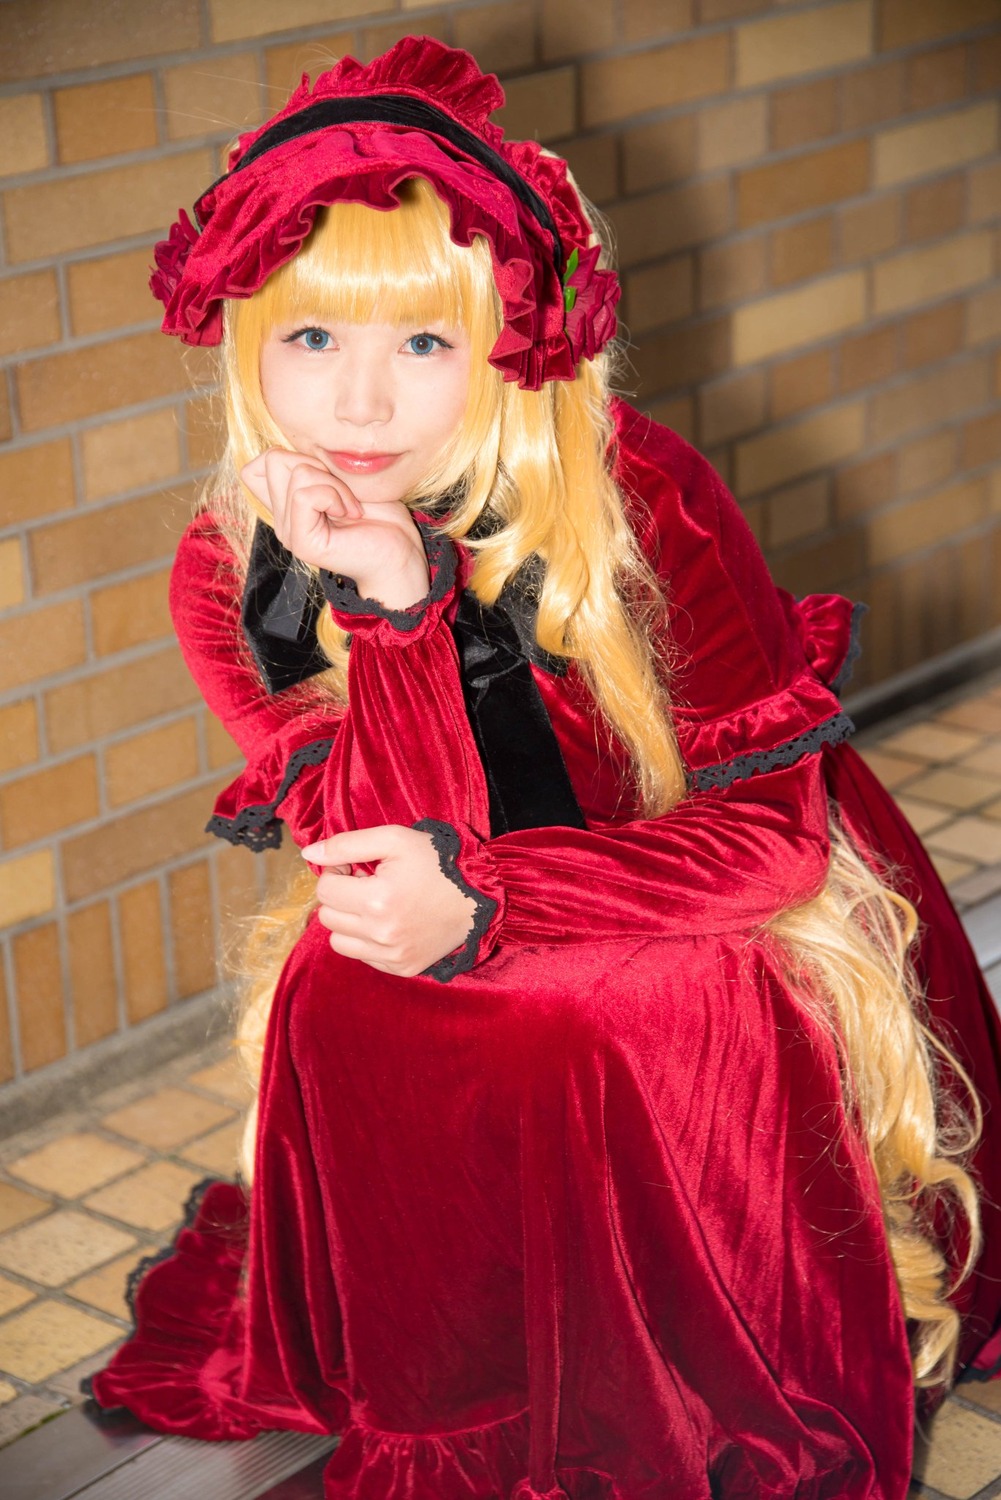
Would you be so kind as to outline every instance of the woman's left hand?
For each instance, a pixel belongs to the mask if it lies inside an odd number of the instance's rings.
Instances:
[[[337,834],[301,851],[311,863],[330,867],[318,879],[319,920],[330,932],[331,948],[387,973],[408,977],[416,976],[464,943],[473,921],[476,905],[443,873],[430,834],[400,825],[389,825]],[[343,873],[345,866],[376,864],[372,875]]]

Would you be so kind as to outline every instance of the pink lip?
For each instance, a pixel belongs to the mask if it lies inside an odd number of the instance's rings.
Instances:
[[[395,453],[360,453],[344,451],[326,451],[329,458],[336,467],[346,472],[358,474],[367,474],[380,472],[387,468],[402,455]]]

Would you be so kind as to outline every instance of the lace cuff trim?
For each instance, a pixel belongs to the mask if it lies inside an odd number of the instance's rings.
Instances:
[[[793,765],[805,755],[818,752],[825,744],[837,744],[848,738],[854,731],[854,724],[848,715],[840,712],[820,724],[771,750],[752,752],[735,757],[719,765],[707,767],[688,773],[689,787],[700,791],[726,788],[736,781],[778,768]]]
[[[283,778],[273,799],[266,804],[253,804],[242,808],[232,818],[215,813],[206,826],[206,831],[235,845],[245,845],[256,853],[280,846],[282,836],[281,823],[276,814],[276,809],[289,792],[304,768],[321,764],[328,758],[334,743],[333,738],[326,738],[304,745],[290,756]]]
[[[424,975],[444,983],[475,966],[480,943],[488,928],[497,908],[497,902],[467,883],[457,865],[457,858],[461,850],[461,839],[455,828],[447,822],[426,818],[411,825],[418,831],[428,832],[434,845],[442,872],[464,895],[470,897],[476,905],[471,928],[462,947],[447,955],[423,971]]]
[[[431,575],[431,586],[428,594],[421,600],[403,610],[389,609],[374,600],[360,597],[354,579],[322,569],[319,575],[325,597],[334,611],[351,616],[369,616],[386,620],[397,630],[407,633],[417,629],[431,605],[447,597],[454,585],[456,573],[456,552],[451,540],[435,528],[424,523],[418,523]]]
[[[838,672],[829,685],[832,692],[839,696],[852,677],[854,667],[861,654],[860,634],[862,617],[868,612],[868,606],[860,602],[855,602],[852,609],[848,650]]]

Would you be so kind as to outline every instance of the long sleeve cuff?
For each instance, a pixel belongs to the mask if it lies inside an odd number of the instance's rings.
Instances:
[[[354,637],[363,638],[382,646],[407,646],[416,643],[434,628],[462,585],[457,551],[450,538],[426,523],[418,523],[427,558],[431,585],[426,596],[407,608],[398,610],[385,607],[377,601],[359,596],[356,583],[351,578],[324,570],[319,571],[320,582],[336,623]]]

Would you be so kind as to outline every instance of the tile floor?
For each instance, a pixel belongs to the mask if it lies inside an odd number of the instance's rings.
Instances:
[[[99,1097],[91,1106],[0,1143],[0,1444],[80,1399],[79,1379],[102,1364],[129,1324],[123,1293],[126,1277],[137,1261],[169,1239],[191,1187],[207,1174],[232,1175],[246,1089],[227,1044],[217,1044]],[[1001,891],[1001,672],[858,738],[861,750],[925,839],[959,906],[971,907]],[[964,1384],[950,1397],[918,1444],[914,1495],[970,1500],[1001,1496],[1001,1384]]]

